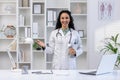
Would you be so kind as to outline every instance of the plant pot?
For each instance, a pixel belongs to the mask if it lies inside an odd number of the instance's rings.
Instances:
[[[41,48],[36,48],[36,50],[41,50]]]
[[[116,66],[115,65],[114,70],[120,70],[120,65],[118,67]]]

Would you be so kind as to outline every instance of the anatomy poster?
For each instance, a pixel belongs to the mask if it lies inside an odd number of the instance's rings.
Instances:
[[[114,8],[114,3],[113,5],[114,0],[99,0],[98,3],[98,16],[99,20],[108,20],[112,19],[113,14],[114,10],[113,12]]]

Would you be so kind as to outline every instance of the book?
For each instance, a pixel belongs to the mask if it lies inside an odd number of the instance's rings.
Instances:
[[[19,0],[19,7],[22,7],[22,0]]]
[[[32,29],[33,33],[32,31],[33,38],[38,38],[38,23],[37,22],[33,22],[33,31]]]
[[[21,26],[21,27],[25,25],[25,17],[24,16],[20,14],[19,17],[19,26]]]
[[[27,29],[27,37],[31,37],[31,28],[29,26]]]
[[[23,50],[21,48],[18,53],[18,61],[20,62],[24,62],[25,60],[25,54]]]
[[[31,28],[30,27],[26,27],[25,30],[25,38],[30,37],[31,37]]]
[[[48,26],[53,26],[53,23],[55,14],[52,10],[48,10]]]
[[[48,22],[53,21],[53,11],[52,10],[48,10]]]
[[[53,20],[56,21],[57,17],[57,12],[55,10],[53,13]]]
[[[25,29],[25,38],[29,37],[28,36],[27,26]]]
[[[41,4],[39,3],[34,3],[33,6],[33,13],[36,14],[41,14]]]
[[[29,0],[22,0],[22,7],[29,7]]]

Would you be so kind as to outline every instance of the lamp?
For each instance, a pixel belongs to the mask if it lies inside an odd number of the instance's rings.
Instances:
[[[17,68],[16,64],[14,60],[10,51],[10,47],[16,42],[16,38],[8,45],[7,50],[7,51],[11,64],[12,64],[12,68],[13,70]]]
[[[12,55],[10,51],[11,46],[17,41],[17,38],[15,38],[7,47],[7,51],[10,61],[12,65],[12,68],[13,70],[17,68],[15,60],[14,60]],[[33,43],[33,42],[32,38],[26,38],[25,41],[27,43]]]

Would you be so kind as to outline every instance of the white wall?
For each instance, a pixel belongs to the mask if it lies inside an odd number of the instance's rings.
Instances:
[[[88,0],[88,62],[89,68],[96,68],[98,63],[100,59],[99,54],[98,54],[100,49],[99,49],[101,45],[101,40],[103,40],[107,31],[111,31],[110,30],[106,30],[110,28],[105,28],[105,24],[106,25],[112,22],[120,19],[120,14],[119,16],[120,12],[120,9],[119,11],[120,7],[120,0],[112,0],[115,1],[114,4],[114,10],[113,17],[112,19],[104,20],[99,20],[98,17],[98,0]]]

